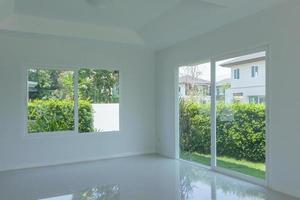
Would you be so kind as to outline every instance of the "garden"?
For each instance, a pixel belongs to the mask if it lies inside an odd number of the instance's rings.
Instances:
[[[28,118],[27,128],[29,133],[42,133],[74,131],[75,129],[75,89],[74,70],[58,70],[50,69],[34,68],[28,70],[28,100],[27,104]],[[100,104],[119,103],[119,97],[118,87],[119,81],[119,75],[118,71],[98,69],[83,68],[77,71],[78,75],[78,90],[76,91],[78,95],[78,133],[99,132],[103,130],[99,130],[94,127],[94,116],[95,110],[92,105]]]
[[[265,104],[231,103],[232,104],[218,103],[216,111],[216,125],[217,161],[217,165],[220,167],[236,171],[241,173],[259,178],[265,178]],[[180,100],[180,140],[181,158],[208,165],[210,165],[211,130],[210,109],[210,105],[198,103],[194,101],[188,101]]]

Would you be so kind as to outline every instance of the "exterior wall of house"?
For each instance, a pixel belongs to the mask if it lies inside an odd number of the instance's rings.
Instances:
[[[231,69],[231,88],[226,90],[225,93],[225,102],[228,103],[233,102],[234,98],[234,95],[239,93],[243,94],[241,100],[239,101],[244,102],[249,102],[249,96],[260,96],[264,97],[265,95],[265,61],[257,61],[255,62],[247,63],[239,65],[233,65]],[[256,77],[252,77],[251,74],[251,70],[252,66],[258,66],[258,74]],[[235,68],[240,70],[240,75],[239,79],[234,79],[234,72]]]
[[[179,97],[185,97],[186,95],[186,88],[185,84],[179,84]]]
[[[195,101],[202,103],[208,103],[211,101],[210,90],[210,85],[208,84],[200,85],[196,85],[197,89],[198,87],[199,92],[198,94],[193,96],[194,95],[189,94],[189,84],[184,83],[180,83],[179,86],[179,94],[178,92],[179,98],[180,98],[186,99],[184,100],[192,99]]]
[[[243,95],[242,99],[241,97],[241,102],[248,103],[249,103],[249,97],[254,96],[264,97],[265,95],[265,86],[256,86],[252,87],[242,88],[237,88],[227,89],[225,92],[225,101],[226,103],[230,103],[234,101],[234,94],[242,93]]]
[[[254,62],[238,65],[234,65],[232,66],[231,75],[231,88],[238,88],[243,87],[258,86],[265,85],[265,61],[256,61],[258,62]],[[251,77],[251,67],[253,66],[258,66],[258,76],[256,77]],[[240,78],[238,79],[234,79],[234,77],[233,73],[234,69],[238,69],[239,67],[240,71]]]

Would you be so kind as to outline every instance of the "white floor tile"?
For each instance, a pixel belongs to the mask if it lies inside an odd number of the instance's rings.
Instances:
[[[276,192],[268,190],[258,186],[219,174],[203,168],[191,165],[185,162],[168,159],[154,155],[152,156],[140,156],[116,159],[82,163],[49,167],[37,168],[5,172],[0,172],[0,199],[3,200],[200,200],[294,200],[292,198]]]

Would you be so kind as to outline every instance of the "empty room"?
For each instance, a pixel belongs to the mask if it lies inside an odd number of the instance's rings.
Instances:
[[[0,0],[0,200],[226,200],[300,200],[300,94],[299,90],[300,58],[300,1],[296,0]]]

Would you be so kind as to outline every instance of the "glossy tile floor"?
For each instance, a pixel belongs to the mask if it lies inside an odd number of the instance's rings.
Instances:
[[[0,199],[3,200],[180,200],[241,200],[292,200],[293,198],[285,196],[276,192],[270,191],[254,185],[219,174],[215,173],[203,168],[194,166],[186,162],[173,160],[153,155],[147,156],[140,156],[75,164],[38,168],[5,172],[0,172]]]

